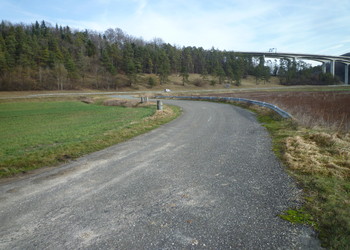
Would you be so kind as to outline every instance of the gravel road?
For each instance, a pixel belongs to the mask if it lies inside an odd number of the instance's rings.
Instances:
[[[231,249],[316,249],[320,247],[312,230],[303,226],[293,225],[279,218],[278,214],[285,210],[298,204],[300,197],[300,191],[271,151],[271,142],[266,130],[257,123],[254,115],[248,111],[227,104],[181,101],[165,101],[181,106],[184,114],[176,120],[151,132],[126,142],[92,154],[60,167],[52,168],[9,181],[2,180],[0,184],[0,249]]]

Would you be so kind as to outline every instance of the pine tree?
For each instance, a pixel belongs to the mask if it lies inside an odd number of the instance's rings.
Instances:
[[[0,76],[2,76],[7,70],[7,66],[5,52],[5,42],[1,33],[0,34]]]
[[[126,43],[125,46],[123,56],[123,67],[124,71],[128,77],[129,81],[129,86],[131,86],[135,83],[136,79],[136,69],[134,61],[134,52],[132,47],[130,43]]]
[[[160,84],[163,84],[167,82],[168,81],[168,77],[170,74],[170,62],[168,57],[164,50],[161,50],[160,52],[159,61],[162,63],[159,65],[159,69],[158,72],[159,76]]]
[[[0,77],[4,75],[7,70],[6,59],[5,54],[1,49],[0,52]]]
[[[5,51],[4,51],[7,64],[7,66],[9,69],[13,69],[15,67],[16,63],[16,50],[17,42],[15,36],[14,29],[12,28],[10,28],[10,32],[8,36],[5,39]]]

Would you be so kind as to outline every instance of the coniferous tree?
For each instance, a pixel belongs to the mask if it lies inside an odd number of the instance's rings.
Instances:
[[[7,37],[5,41],[5,56],[7,64],[7,66],[10,70],[14,68],[16,64],[16,47],[17,43],[13,29],[10,29],[9,35]]]
[[[126,42],[123,55],[123,68],[125,73],[128,77],[129,81],[129,85],[132,86],[133,82],[134,84],[136,80],[136,69],[134,61],[134,51],[131,44]]]
[[[54,27],[44,21],[36,22],[30,25],[18,24],[12,24],[3,20],[0,24],[0,90],[47,89],[61,89],[85,87],[96,88],[115,88],[117,80],[121,84],[124,74],[129,80],[129,86],[133,85],[136,81],[138,74],[157,74],[161,83],[165,83],[170,74],[181,74],[184,84],[188,82],[189,75],[193,73],[200,74],[205,81],[208,74],[217,77],[219,82],[223,83],[225,79],[232,81],[239,85],[242,78],[250,74],[256,75],[258,80],[262,79],[266,82],[270,76],[269,70],[263,65],[254,66],[252,57],[239,55],[229,51],[220,51],[214,48],[207,50],[200,47],[177,47],[169,44],[158,38],[148,42],[140,38],[132,37],[120,29],[108,29],[104,34],[86,30],[82,31],[72,30],[69,26],[61,27],[57,23]],[[295,62],[284,58],[279,65],[278,74],[282,82],[299,82],[312,77],[312,73],[299,62]]]
[[[159,69],[158,72],[159,76],[160,84],[162,84],[166,83],[170,74],[170,62],[168,57],[164,50],[160,52],[160,59],[159,57],[160,62],[163,62],[159,65]]]

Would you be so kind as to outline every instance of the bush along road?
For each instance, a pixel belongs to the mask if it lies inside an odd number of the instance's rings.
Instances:
[[[10,182],[5,182],[0,185],[0,249],[28,249],[32,248],[51,249],[97,249],[166,249],[193,248],[226,249],[230,248],[259,249],[319,249],[320,245],[313,231],[305,226],[292,224],[280,218],[280,214],[292,207],[296,207],[300,202],[301,192],[287,174],[271,150],[271,142],[268,133],[256,120],[255,115],[248,111],[231,105],[215,103],[183,101],[163,101],[181,106],[184,114],[176,120],[146,134],[87,156],[57,168]]]

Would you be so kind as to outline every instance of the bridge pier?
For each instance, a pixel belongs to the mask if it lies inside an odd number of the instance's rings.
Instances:
[[[335,75],[335,60],[330,60],[330,72],[334,78]]]
[[[325,75],[326,71],[326,66],[327,66],[326,62],[323,62],[322,65],[322,71]]]
[[[297,57],[291,57],[292,66],[295,67],[296,67],[297,63]]]
[[[350,64],[349,63],[345,63],[345,74],[344,83],[345,85],[349,85],[349,66]]]

